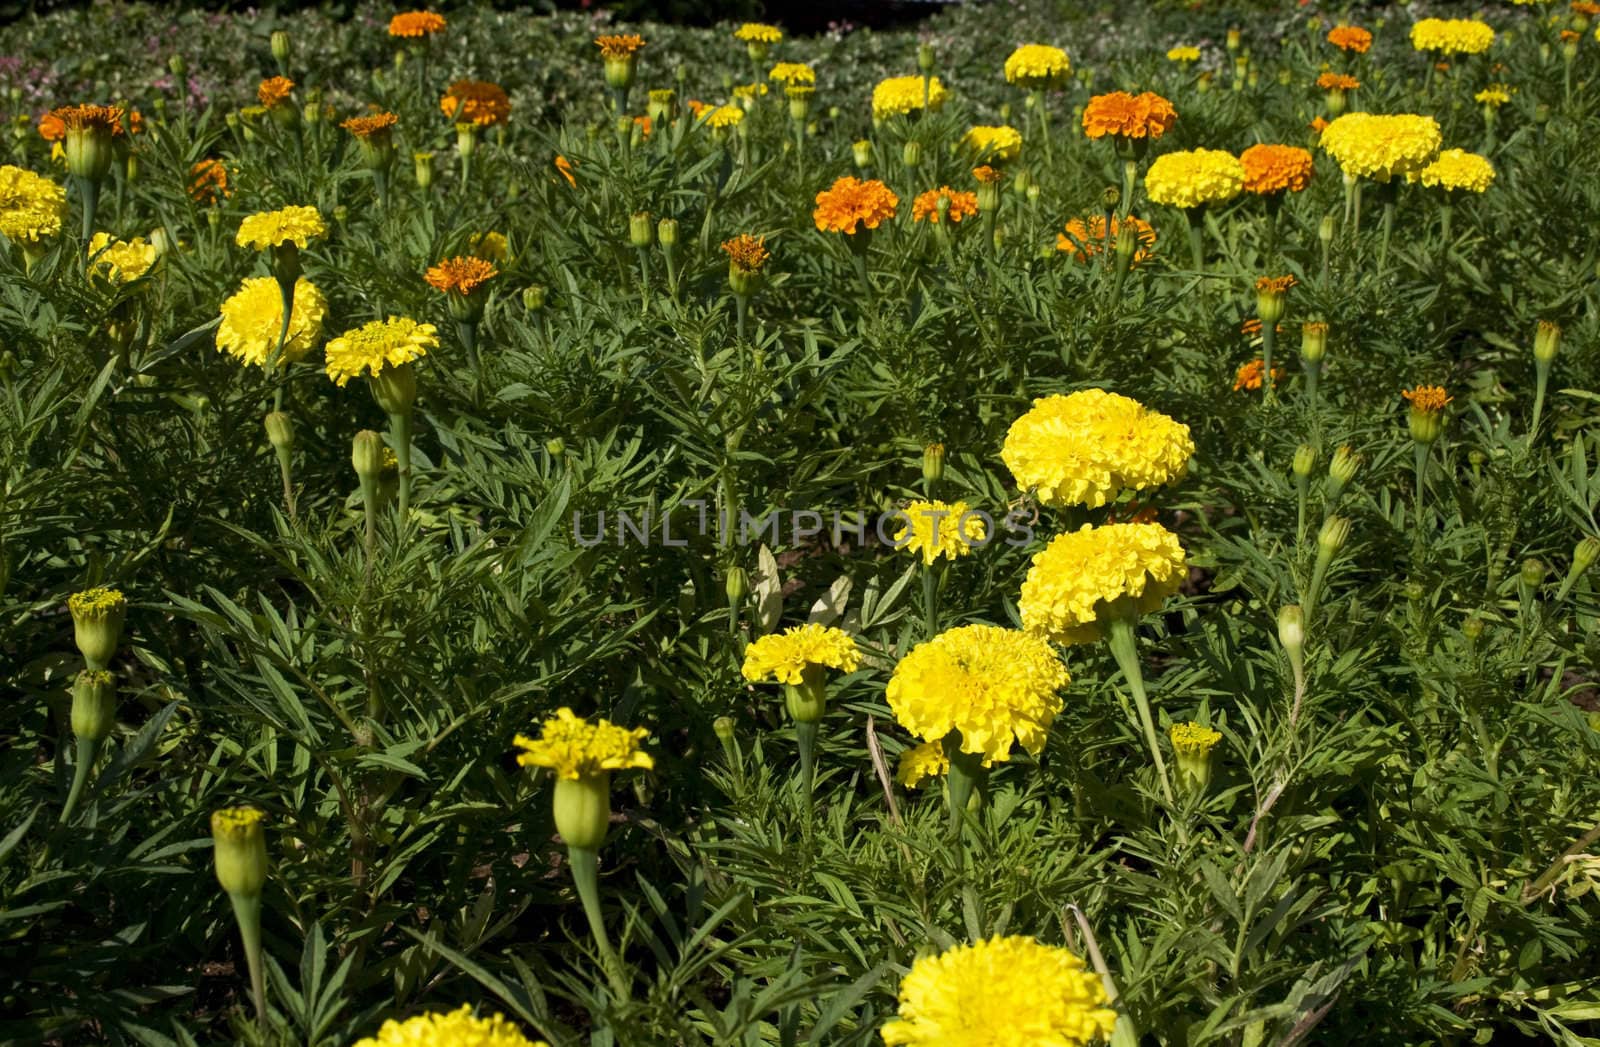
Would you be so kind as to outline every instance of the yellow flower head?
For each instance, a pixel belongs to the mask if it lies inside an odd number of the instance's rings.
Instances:
[[[1156,140],[1172,127],[1178,115],[1171,103],[1162,96],[1148,91],[1136,96],[1120,91],[1092,97],[1085,107],[1082,120],[1086,136],[1095,139],[1109,135],[1117,138]]]
[[[729,257],[731,266],[744,274],[756,274],[762,272],[770,258],[770,253],[764,246],[764,237],[758,237],[748,234],[741,234],[721,244],[721,248]]]
[[[467,255],[445,260],[425,271],[425,280],[429,285],[442,292],[459,294],[463,296],[470,295],[489,280],[499,274],[491,262],[482,257]]]
[[[779,62],[774,65],[769,73],[769,79],[792,86],[799,85],[814,85],[816,78],[815,72],[811,66],[803,63]]]
[[[1233,199],[1242,189],[1245,173],[1241,162],[1231,154],[1220,150],[1195,149],[1164,154],[1152,163],[1145,177],[1146,194],[1153,203],[1184,209],[1189,209]]]
[[[1003,163],[1013,161],[1019,156],[1023,143],[1022,135],[1013,127],[1003,125],[999,126],[975,126],[969,129],[962,139],[962,145],[971,152],[978,161],[989,163]]]
[[[1072,253],[1076,261],[1085,262],[1105,250],[1107,238],[1106,221],[1103,214],[1070,219],[1065,223],[1064,232],[1057,234],[1057,250]],[[1130,214],[1123,219],[1112,216],[1109,238],[1113,251],[1122,226],[1126,225],[1133,230],[1135,238],[1135,252],[1130,261],[1130,265],[1137,266],[1147,259],[1153,250],[1157,237],[1156,231],[1150,224]]]
[[[909,747],[899,755],[896,771],[896,779],[904,787],[915,790],[924,780],[948,773],[949,760],[941,741],[932,741]]]
[[[1480,21],[1468,19],[1448,19],[1428,18],[1417,21],[1412,27],[1410,37],[1413,48],[1418,51],[1426,51],[1441,54],[1478,54],[1487,50],[1493,43],[1495,32],[1489,25]]]
[[[736,126],[744,119],[745,111],[742,106],[731,104],[705,108],[698,119],[703,123],[715,129],[721,129]]]
[[[468,240],[468,249],[471,254],[481,259],[496,262],[507,262],[510,257],[509,241],[505,235],[494,231],[472,235]]]
[[[515,1025],[498,1014],[483,1018],[474,1017],[470,1006],[464,1004],[453,1012],[424,1013],[403,1021],[392,1019],[385,1022],[376,1035],[357,1041],[353,1047],[549,1047],[544,1041],[530,1041]]]
[[[98,232],[90,239],[89,256],[97,269],[105,269],[105,274],[112,283],[126,283],[139,278],[146,274],[156,261],[156,248],[139,236],[128,242],[115,239],[104,232]]]
[[[1494,83],[1474,95],[1474,100],[1479,103],[1497,109],[1510,101],[1512,90],[1503,83]]]
[[[555,718],[544,721],[540,738],[536,740],[518,734],[513,743],[525,751],[517,755],[518,764],[525,767],[538,766],[553,769],[559,778],[572,780],[609,771],[654,768],[653,759],[638,744],[650,735],[646,728],[626,729],[602,719],[593,724],[576,716],[570,708],[562,707]]]
[[[598,36],[593,43],[600,48],[603,58],[607,60],[619,60],[631,58],[647,44],[638,34],[611,34]]]
[[[1169,728],[1169,736],[1175,752],[1186,755],[1205,756],[1222,738],[1221,733],[1194,722],[1176,723]]]
[[[1057,654],[1041,636],[983,623],[952,628],[913,648],[896,666],[886,690],[887,703],[901,726],[926,742],[938,742],[954,731],[961,731],[960,751],[982,755],[985,765],[1007,761],[1014,741],[1036,756],[1044,747],[1050,726],[1064,704],[1059,692],[1071,679]]]
[[[924,107],[924,77],[914,75],[883,79],[874,88],[871,101],[873,117],[880,120],[897,115],[906,115]],[[946,89],[938,77],[932,77],[927,86],[927,107],[931,112],[941,109],[947,97]]]
[[[1171,61],[1186,64],[1198,61],[1201,56],[1200,48],[1193,46],[1176,46],[1166,52],[1167,59]]]
[[[895,217],[899,199],[883,182],[876,180],[863,181],[852,176],[845,176],[836,180],[830,188],[817,194],[813,218],[818,231],[854,234],[860,226],[874,230],[884,221]]]
[[[1492,164],[1486,157],[1459,149],[1451,149],[1441,152],[1435,160],[1417,173],[1416,177],[1425,186],[1442,188],[1448,190],[1464,190],[1479,193],[1486,191],[1495,178],[1496,173]]]
[[[455,123],[483,127],[504,124],[508,121],[511,108],[509,97],[503,88],[494,83],[462,79],[451,84],[441,99],[440,106],[441,112]]]
[[[236,237],[236,244],[264,251],[292,241],[298,248],[305,249],[312,239],[326,237],[327,229],[317,209],[310,206],[290,206],[279,210],[254,214],[242,221]]]
[[[329,342],[325,349],[327,374],[341,388],[351,379],[365,373],[376,376],[386,368],[406,364],[425,356],[428,349],[437,347],[439,343],[434,326],[403,317],[391,317],[385,320],[374,320],[357,329],[350,330]]]
[[[750,682],[775,681],[779,683],[798,685],[803,682],[805,669],[810,664],[851,672],[860,666],[860,654],[853,639],[841,629],[812,622],[759,638],[747,647],[741,670],[743,677]]]
[[[913,220],[938,224],[941,220],[939,216],[939,201],[941,197],[949,201],[947,216],[950,221],[960,223],[963,218],[978,214],[978,201],[975,192],[955,190],[948,186],[943,186],[937,189],[930,189],[918,195],[913,202]]]
[[[282,321],[282,296],[276,280],[270,277],[246,278],[236,293],[224,301],[221,307],[221,322],[215,336],[216,348],[236,358],[243,364],[263,367],[276,347]],[[280,360],[287,362],[299,361],[320,342],[327,306],[324,296],[309,280],[301,276],[295,283],[291,321]]]
[[[247,839],[265,822],[265,812],[251,807],[237,806],[215,810],[212,814],[210,820],[212,834],[215,839],[237,842]]]
[[[1338,163],[1345,174],[1354,177],[1367,177],[1379,182],[1414,171],[1428,162],[1439,148],[1441,138],[1439,124],[1431,117],[1407,114],[1393,115],[1377,115],[1356,112],[1344,114],[1327,125],[1320,134],[1320,146]]]
[[[736,39],[747,43],[753,42],[770,44],[780,42],[783,36],[781,29],[772,25],[760,23],[744,23],[733,34]]]
[[[918,958],[900,985],[898,1019],[885,1024],[881,1031],[886,1047],[1078,1047],[1109,1037],[1117,1019],[1099,977],[1068,949],[1045,945],[1027,936],[995,937],[969,945],[959,945],[939,955]]]
[[[925,564],[931,564],[941,557],[954,558],[970,554],[974,544],[984,542],[988,536],[983,518],[970,510],[966,502],[916,501],[894,515],[905,518],[897,529],[894,539],[896,546],[920,555]]]
[[[1131,491],[1164,485],[1182,477],[1195,448],[1188,427],[1129,398],[1099,389],[1090,389],[1063,395],[1054,395],[1036,400],[1030,410],[1011,425],[1000,456],[1023,490],[1031,489],[1042,504],[1060,507],[1075,505],[1102,506],[1125,490]]]
[[[1101,622],[1111,613],[1121,613],[1110,606],[1126,599],[1138,614],[1154,611],[1176,590],[1185,576],[1185,553],[1176,536],[1157,523],[1116,523],[1095,527],[1086,524],[1077,531],[1056,536],[1045,549],[1035,555],[1021,590],[1020,609],[1024,628],[1059,644],[1089,643],[1101,637]]]
[[[1449,396],[1444,388],[1440,386],[1421,385],[1413,389],[1403,391],[1402,395],[1409,403],[1412,410],[1436,414],[1441,412],[1453,398]]]
[[[32,245],[58,235],[68,211],[66,191],[55,182],[22,168],[5,165],[0,167],[0,233],[15,244]]]
[[[1004,72],[1007,81],[1027,87],[1043,87],[1061,83],[1070,70],[1070,62],[1066,52],[1053,46],[1034,44],[1026,44],[1018,47],[1004,62]]]
[[[443,30],[447,24],[444,17],[433,12],[425,11],[400,12],[391,17],[388,27],[389,36],[418,39],[431,36]]]
[[[110,617],[124,615],[127,604],[124,594],[119,590],[107,587],[96,587],[70,595],[68,599],[68,609],[74,620],[91,622],[102,621]]]
[[[188,192],[192,199],[201,204],[213,204],[224,198],[231,196],[227,169],[221,161],[213,158],[205,158],[193,164],[190,169]]]

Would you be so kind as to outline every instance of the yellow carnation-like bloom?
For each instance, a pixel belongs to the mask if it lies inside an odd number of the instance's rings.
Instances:
[[[1059,693],[1071,680],[1066,668],[1043,636],[984,623],[952,628],[913,648],[896,666],[886,690],[887,703],[902,727],[927,742],[939,742],[953,731],[960,731],[960,751],[982,755],[985,766],[1007,761],[1014,741],[1036,756],[1046,744],[1049,727],[1064,705]]]
[[[1165,154],[1157,158],[1151,165],[1145,176],[1146,194],[1153,203],[1188,209],[1231,200],[1242,191],[1245,172],[1239,160],[1231,154],[1220,150],[1196,149]]]
[[[1042,87],[1057,84],[1063,81],[1070,70],[1070,62],[1066,52],[1059,48],[1047,45],[1026,44],[1018,47],[1004,62],[1004,72],[1007,81],[1027,87]]]
[[[1169,737],[1175,751],[1181,755],[1205,756],[1222,738],[1221,733],[1194,722],[1175,724],[1169,728]]]
[[[736,126],[744,119],[745,111],[741,106],[729,104],[720,106],[707,108],[699,118],[704,123],[715,129],[721,129]]]
[[[803,63],[779,62],[774,65],[769,73],[769,79],[781,82],[787,85],[814,85],[816,80],[816,75],[811,66]]]
[[[427,350],[439,345],[435,326],[403,317],[391,317],[385,320],[374,320],[357,329],[350,330],[329,342],[325,350],[327,374],[341,388],[352,378],[367,373],[375,377],[386,368],[409,363],[426,355]]]
[[[1415,171],[1429,161],[1438,149],[1441,141],[1439,124],[1431,117],[1407,114],[1393,115],[1376,115],[1358,112],[1344,114],[1327,125],[1320,134],[1320,146],[1338,163],[1345,174],[1354,177],[1367,177],[1379,182],[1387,182],[1394,176]]]
[[[425,1013],[402,1021],[391,1019],[385,1022],[376,1035],[357,1041],[354,1047],[548,1047],[545,1041],[531,1041],[511,1022],[498,1014],[483,1018],[474,1017],[470,1006],[464,1005],[452,1012]]]
[[[535,740],[519,734],[514,739],[515,746],[525,750],[517,756],[518,765],[526,767],[538,766],[552,769],[559,778],[571,780],[612,771],[653,768],[653,758],[638,746],[650,734],[646,728],[627,729],[613,724],[603,718],[592,724],[574,714],[570,708],[559,708],[555,718],[544,721],[540,738]]]
[[[276,280],[269,277],[254,277],[243,280],[239,291],[224,301],[215,341],[218,350],[226,352],[244,364],[264,367],[276,346],[282,322],[282,295]],[[300,276],[295,285],[291,323],[283,346],[282,362],[293,362],[303,358],[321,339],[327,304],[321,292],[306,278]]]
[[[598,36],[593,43],[600,48],[603,58],[609,60],[620,60],[631,59],[646,45],[646,41],[637,34],[611,34]]]
[[[881,80],[873,90],[871,105],[874,118],[879,120],[896,115],[906,115],[924,107],[924,79],[920,76],[903,76]],[[941,109],[947,97],[946,89],[938,77],[932,77],[927,87],[928,98],[927,107],[931,112]]]
[[[946,774],[949,770],[949,760],[940,740],[912,746],[901,753],[897,763],[896,779],[904,788],[917,789],[924,780]]]
[[[1417,173],[1416,177],[1425,186],[1443,188],[1447,190],[1465,190],[1478,193],[1485,192],[1495,178],[1496,173],[1492,164],[1486,157],[1459,149],[1451,149],[1441,152],[1435,160]]]
[[[327,229],[317,209],[310,206],[291,206],[274,211],[258,213],[245,218],[241,223],[236,238],[237,245],[251,247],[257,250],[266,250],[290,242],[304,250],[312,239],[327,236]]]
[[[494,231],[472,235],[467,242],[469,254],[485,260],[504,263],[510,260],[509,240],[504,234]]]
[[[962,145],[973,153],[976,159],[983,162],[1010,162],[1019,156],[1023,143],[1022,135],[1013,127],[1001,125],[997,126],[974,126],[963,136]]]
[[[895,516],[905,516],[906,521],[897,529],[894,540],[898,547],[920,554],[924,564],[931,564],[941,557],[954,558],[971,554],[973,544],[984,542],[988,536],[983,518],[970,510],[966,502],[914,501]]]
[[[1166,52],[1167,59],[1171,61],[1186,64],[1198,61],[1201,56],[1200,48],[1193,46],[1176,46]]]
[[[1141,614],[1156,610],[1178,587],[1185,576],[1185,553],[1176,536],[1157,523],[1118,523],[1095,527],[1086,524],[1077,531],[1059,535],[1035,556],[1021,589],[1020,608],[1024,628],[1061,645],[1084,643],[1100,639],[1102,621],[1125,608]]]
[[[9,165],[0,166],[0,234],[20,246],[32,247],[41,240],[58,236],[68,211],[66,192],[60,185],[31,171]]]
[[[114,615],[121,615],[125,613],[127,602],[125,596],[119,589],[99,586],[71,594],[67,600],[69,612],[76,621],[102,621]]]
[[[1510,101],[1512,90],[1502,83],[1495,83],[1474,94],[1474,100],[1479,103],[1497,109]]]
[[[1195,448],[1188,427],[1127,397],[1096,388],[1063,395],[1054,395],[1036,400],[1030,410],[1011,425],[1000,456],[1023,490],[1031,489],[1042,504],[1060,507],[1075,505],[1101,507],[1123,490],[1137,490],[1168,484],[1183,476]]]
[[[780,28],[769,24],[759,23],[744,23],[733,34],[736,39],[746,42],[753,42],[770,44],[780,42],[783,36]]]
[[[1428,18],[1417,21],[1411,29],[1410,37],[1414,50],[1444,54],[1478,54],[1487,50],[1493,43],[1495,32],[1489,25],[1480,21],[1468,19],[1448,19]]]
[[[807,666],[822,666],[846,672],[853,671],[860,666],[860,655],[854,640],[841,629],[813,622],[759,638],[747,647],[741,670],[743,677],[750,682],[774,681],[785,684],[801,685]]]
[[[105,232],[98,232],[90,239],[89,256],[95,268],[103,268],[108,279],[114,283],[126,283],[144,276],[154,264],[157,256],[155,247],[140,237],[125,241],[115,239]]]
[[[898,1019],[885,1024],[881,1032],[886,1047],[1078,1047],[1109,1036],[1117,1021],[1099,977],[1068,949],[1045,945],[1027,936],[996,937],[917,959],[900,985]]]

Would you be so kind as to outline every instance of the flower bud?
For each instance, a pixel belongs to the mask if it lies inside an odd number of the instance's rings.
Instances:
[[[565,442],[563,438],[559,436],[548,438],[544,445],[546,451],[549,456],[553,458],[560,458],[564,456],[566,448]]]
[[[553,798],[553,814],[556,828],[565,844],[570,848],[593,851],[600,847],[608,833],[610,818],[609,785],[610,775],[606,771],[581,775],[575,779],[558,778],[555,783]]]
[[[272,56],[282,71],[286,72],[291,54],[291,39],[288,31],[278,30],[271,33],[270,38],[270,48]]]
[[[748,595],[750,590],[749,577],[743,566],[733,565],[728,569],[725,580],[725,592],[730,606],[739,607]]]
[[[103,587],[97,587],[73,594],[68,600],[68,607],[74,622],[76,643],[89,669],[94,670],[106,669],[119,644],[127,607],[126,599],[119,590]]]
[[[1335,497],[1348,485],[1358,472],[1361,461],[1360,456],[1355,453],[1349,445],[1341,445],[1333,454],[1329,468],[1329,475],[1336,489],[1331,495]]]
[[[523,289],[522,296],[523,305],[525,309],[531,312],[536,312],[542,310],[546,303],[547,290],[544,285],[534,284]]]
[[[1119,269],[1124,270],[1130,269],[1137,254],[1138,246],[1135,228],[1131,222],[1122,224],[1118,229],[1115,247],[1115,253],[1118,260]]]
[[[457,137],[457,150],[459,155],[464,158],[469,159],[475,154],[477,146],[477,126],[471,123],[457,123],[456,127]]]
[[[1293,471],[1295,476],[1300,478],[1309,477],[1317,462],[1318,452],[1315,446],[1307,444],[1302,444],[1297,447],[1293,460]]]
[[[657,238],[663,249],[669,251],[677,245],[680,231],[678,220],[669,218],[664,218],[659,221],[657,228]]]
[[[920,142],[913,140],[909,140],[903,145],[902,158],[905,168],[914,169],[920,165],[922,154],[922,148]]]
[[[1330,515],[1325,519],[1318,536],[1319,555],[1330,556],[1339,552],[1347,542],[1352,527],[1350,519],[1336,515]]]
[[[1590,569],[1600,557],[1600,539],[1592,536],[1587,536],[1578,543],[1574,550],[1573,557],[1573,570],[1580,574]]]
[[[260,895],[266,881],[268,870],[268,858],[263,828],[264,814],[260,810],[247,807],[234,807],[216,810],[211,817],[216,873],[219,883],[227,894],[252,898]]]
[[[631,87],[635,79],[637,60],[637,55],[631,55],[611,57],[605,59],[603,65],[603,75],[606,85],[616,91],[625,91]]]
[[[1303,650],[1304,638],[1304,624],[1302,607],[1292,604],[1280,608],[1277,624],[1279,641],[1293,660],[1299,658]]]
[[[1540,321],[1536,330],[1533,349],[1536,362],[1547,365],[1554,360],[1559,350],[1562,334],[1562,328],[1553,322]]]
[[[294,441],[294,429],[292,417],[285,411],[272,411],[265,416],[264,422],[269,444],[276,450],[280,451],[292,448]]]
[[[919,70],[926,74],[932,72],[936,66],[936,57],[932,45],[925,42],[919,45],[917,55],[917,62]]]
[[[77,674],[73,684],[70,720],[72,730],[76,738],[99,743],[109,736],[115,725],[116,702],[114,677],[110,672],[103,670],[83,670]]]
[[[929,444],[924,448],[922,462],[922,474],[925,481],[931,484],[937,483],[943,479],[945,471],[945,460],[946,450],[943,443],[936,442]]]
[[[1520,584],[1526,589],[1533,590],[1539,586],[1547,574],[1547,568],[1543,562],[1535,558],[1528,558],[1523,561],[1520,568],[1519,577]]]
[[[1226,39],[1226,50],[1231,53],[1237,52],[1241,49],[1242,43],[1242,35],[1241,30],[1235,28],[1227,30]]]
[[[825,667],[814,663],[807,663],[802,672],[801,683],[784,685],[787,710],[796,723],[815,723],[821,720],[825,711]]]
[[[377,404],[390,416],[409,414],[416,397],[416,382],[412,364],[407,363],[386,367],[368,380]]]
[[[1466,639],[1470,642],[1476,642],[1481,636],[1485,628],[1485,622],[1482,616],[1476,611],[1469,614],[1462,622],[1461,630]]]
[[[430,152],[418,152],[413,154],[414,168],[414,176],[418,186],[425,191],[429,189],[433,181],[433,164],[434,154]]]
[[[175,54],[169,58],[168,67],[173,76],[181,79],[185,77],[187,73],[187,62],[181,54]]]
[[[1330,214],[1323,217],[1318,227],[1318,238],[1324,247],[1330,245],[1334,239],[1336,230],[1336,222],[1334,216]]]
[[[1328,332],[1328,323],[1315,321],[1306,323],[1302,327],[1301,357],[1308,363],[1319,363],[1325,356]]]
[[[1116,210],[1121,200],[1121,190],[1116,185],[1107,185],[1102,191],[1100,199],[1103,210],[1110,212]]]
[[[1211,751],[1221,739],[1221,733],[1195,722],[1171,725],[1169,734],[1176,760],[1179,783],[1185,792],[1196,793],[1203,791],[1208,784],[1211,776]]]
[[[866,168],[871,166],[873,161],[873,146],[871,140],[863,139],[853,142],[852,147],[853,160],[856,168]]]
[[[351,463],[356,473],[364,481],[378,478],[383,469],[385,446],[381,434],[371,430],[361,430],[353,438]]]
[[[735,723],[731,717],[725,716],[720,716],[713,722],[713,729],[723,748],[730,765],[736,763],[738,758],[737,740],[735,730]]]
[[[634,248],[645,248],[651,245],[653,237],[651,218],[648,212],[640,212],[632,215],[629,220],[629,239]]]
[[[651,90],[648,95],[647,108],[647,114],[653,125],[662,125],[674,118],[677,114],[676,92],[671,89]]]
[[[67,127],[63,144],[68,171],[77,178],[97,185],[102,182],[109,171],[115,152],[110,126],[98,123],[81,126]]]

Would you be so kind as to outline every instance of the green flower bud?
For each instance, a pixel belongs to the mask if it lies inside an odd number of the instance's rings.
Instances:
[[[541,311],[546,305],[547,290],[543,285],[535,284],[524,288],[522,295],[524,308],[531,312]]]
[[[820,721],[824,715],[826,698],[825,681],[825,666],[809,663],[803,669],[801,684],[784,684],[787,709],[796,723],[815,723]]]
[[[187,76],[187,65],[186,61],[182,55],[175,54],[169,58],[168,67],[173,76],[182,79]]]
[[[1222,736],[1219,732],[1196,723],[1173,724],[1169,731],[1169,737],[1173,746],[1180,786],[1187,792],[1196,793],[1203,791],[1208,784],[1211,776],[1211,752]]]
[[[1307,322],[1302,327],[1301,357],[1308,363],[1318,363],[1325,357],[1328,332],[1328,324],[1324,322]]]
[[[611,812],[609,798],[609,772],[580,775],[577,779],[557,778],[553,794],[553,812],[556,829],[568,847],[591,851],[598,850],[608,834]]]
[[[1530,558],[1523,561],[1520,568],[1519,577],[1520,584],[1526,589],[1533,590],[1539,586],[1547,574],[1547,569],[1544,563],[1535,558]]]
[[[1330,214],[1323,217],[1318,228],[1318,239],[1325,246],[1330,244],[1334,240],[1336,229],[1336,224],[1334,216]]]
[[[662,218],[658,224],[657,229],[657,235],[659,243],[664,249],[669,251],[677,245],[680,231],[678,220],[670,218]]]
[[[1554,360],[1559,350],[1562,334],[1561,327],[1550,321],[1539,321],[1534,340],[1534,355],[1537,362],[1547,365]]]
[[[409,363],[386,367],[377,374],[370,377],[369,382],[376,402],[389,416],[409,414],[416,397],[417,389],[413,365]]]
[[[211,817],[216,873],[219,883],[227,894],[252,898],[260,895],[266,881],[268,870],[268,857],[264,834],[264,814],[259,810],[247,807],[232,807],[215,811]]]
[[[99,743],[109,736],[115,725],[116,702],[114,677],[110,672],[103,670],[83,670],[77,674],[72,687],[71,726],[76,738]]]
[[[1115,211],[1121,202],[1121,189],[1114,185],[1108,185],[1102,191],[1100,200],[1102,209],[1108,211]]]
[[[1481,636],[1485,628],[1485,622],[1483,618],[1478,612],[1474,611],[1465,618],[1461,627],[1462,633],[1469,642],[1476,642]]]
[[[545,449],[548,455],[554,458],[560,458],[564,456],[566,448],[564,438],[557,436],[548,439],[545,443]]]
[[[629,220],[629,239],[634,248],[645,248],[651,245],[653,236],[651,217],[648,212],[640,212],[632,215]]]
[[[725,592],[730,606],[740,606],[748,595],[750,590],[750,586],[748,574],[742,566],[734,565],[728,569],[725,580]]]
[[[902,155],[903,165],[909,169],[914,169],[920,165],[922,154],[922,148],[920,142],[913,140],[909,140],[903,145]]]
[[[1325,520],[1318,535],[1319,555],[1332,555],[1338,553],[1345,545],[1349,537],[1352,525],[1349,519],[1336,515],[1330,515]]]
[[[287,69],[291,53],[291,39],[289,33],[282,30],[271,32],[270,39],[270,46],[271,54],[281,70]]]
[[[945,458],[946,452],[944,444],[936,442],[929,444],[924,448],[922,462],[922,472],[924,480],[931,484],[937,483],[943,479],[945,471]]]
[[[917,62],[919,70],[926,74],[930,73],[936,68],[936,57],[932,45],[925,42],[919,45],[917,55]]]
[[[361,430],[353,437],[351,464],[358,476],[364,481],[378,478],[383,471],[385,446],[381,434],[371,430]]]
[[[873,161],[873,146],[870,140],[863,139],[853,142],[852,147],[853,162],[857,168],[866,168],[871,166]]]
[[[1303,444],[1297,447],[1293,460],[1293,472],[1298,477],[1308,477],[1316,465],[1318,454],[1316,447],[1308,444]]]
[[[418,152],[413,154],[414,170],[414,176],[418,186],[425,191],[430,188],[433,181],[433,164],[434,154],[430,152]]]
[[[1277,624],[1280,643],[1293,660],[1298,660],[1302,654],[1304,642],[1304,624],[1302,607],[1291,604],[1280,608]]]
[[[107,667],[119,644],[127,607],[126,599],[119,590],[103,587],[96,587],[72,595],[68,600],[68,607],[74,622],[76,643],[89,670],[103,670]]]
[[[293,419],[286,411],[272,411],[265,416],[264,422],[269,444],[277,450],[285,450],[293,447],[294,440],[294,430]]]

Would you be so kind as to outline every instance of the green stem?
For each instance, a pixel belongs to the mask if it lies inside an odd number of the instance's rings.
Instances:
[[[864,305],[869,306],[874,302],[874,295],[866,263],[865,248],[852,250],[851,255],[858,279],[861,285],[864,297]]]
[[[1204,214],[1203,207],[1186,208],[1184,212],[1187,222],[1188,236],[1194,268],[1198,274],[1204,267]]]
[[[1529,432],[1529,439],[1530,443],[1537,435],[1545,401],[1550,370],[1550,363],[1543,361],[1536,361],[1536,392]]]
[[[802,793],[808,798],[813,794],[815,775],[815,767],[820,725],[820,721],[795,721],[795,731],[801,767],[801,781]]]
[[[600,902],[597,851],[585,848],[568,847],[568,858],[574,882],[589,924],[593,939],[600,954],[614,993],[619,1001],[626,1000],[630,993],[629,981],[620,959],[613,947],[606,932]]]
[[[275,347],[266,364],[266,369],[269,374],[276,372],[281,359],[291,325],[294,305],[295,281],[278,279],[277,282],[280,293],[281,315],[279,331]]]
[[[101,744],[99,740],[79,737],[76,741],[76,761],[73,780],[59,819],[60,824],[67,824],[76,810]]]
[[[1120,211],[1120,215],[1124,220],[1131,212],[1131,205],[1137,182],[1138,162],[1133,159],[1125,159],[1124,164],[1124,188]],[[1110,237],[1110,229],[1108,224],[1107,232],[1108,240]]]
[[[938,634],[938,584],[939,580],[934,564],[924,564],[921,571],[924,619],[927,638],[931,639]]]
[[[280,470],[286,509],[291,522],[295,521],[297,516],[297,510],[292,480],[292,448],[288,446],[274,447]]]
[[[1415,512],[1419,538],[1421,534],[1422,520],[1426,491],[1425,482],[1429,445],[1414,440],[1414,454],[1416,497]]]
[[[361,475],[360,486],[365,524],[365,532],[364,547],[365,555],[363,591],[370,583],[376,552],[379,485],[378,477],[374,475]]]
[[[259,894],[248,896],[231,892],[229,895],[239,928],[248,966],[252,995],[258,1022],[262,1028],[266,1029],[267,1017],[264,969],[262,959],[261,922],[261,899]]]
[[[1163,797],[1169,808],[1176,805],[1159,739],[1155,727],[1138,657],[1135,631],[1136,619],[1129,613],[1118,613],[1107,623],[1107,637],[1112,654],[1127,680],[1135,701],[1141,727],[1157,771]]]
[[[397,508],[402,538],[408,522],[411,497],[411,450],[412,418],[409,412],[390,415],[391,435],[397,460],[398,488]]]
[[[739,344],[744,344],[746,337],[746,331],[748,307],[748,296],[735,294],[734,298],[736,309],[736,336]]]
[[[82,233],[86,251],[88,244],[93,237],[100,192],[100,184],[92,179],[79,178],[78,181],[83,208]]]
[[[456,323],[458,337],[464,346],[473,376],[475,390],[481,392],[483,385],[483,375],[476,337],[477,322],[469,320],[463,320]]]
[[[953,730],[944,740],[944,747],[950,766],[946,784],[950,819],[950,838],[952,842],[959,841],[971,797],[986,775],[981,754],[967,753],[961,750],[962,736],[959,730]]]
[[[1321,367],[1321,360],[1305,363],[1305,393],[1310,410],[1314,413],[1317,407]]]
[[[1264,321],[1261,326],[1262,338],[1262,359],[1263,365],[1262,376],[1263,402],[1269,402],[1274,399],[1275,391],[1272,370],[1272,365],[1276,336],[1276,323],[1269,324]]]

